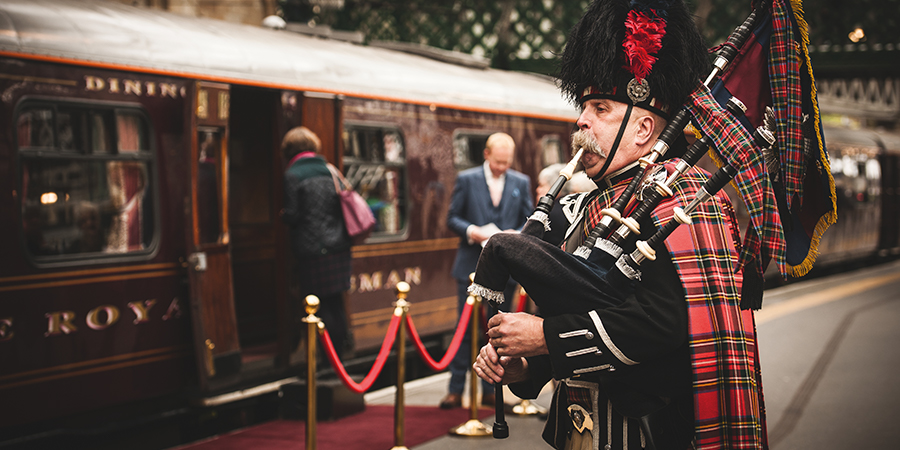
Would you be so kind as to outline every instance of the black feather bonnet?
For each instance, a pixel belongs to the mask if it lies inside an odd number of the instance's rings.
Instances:
[[[593,98],[609,98],[649,110],[667,118],[684,104],[690,94],[710,71],[710,63],[705,45],[690,13],[682,0],[595,0],[572,30],[560,61],[558,76],[560,87],[566,97],[576,105]]]

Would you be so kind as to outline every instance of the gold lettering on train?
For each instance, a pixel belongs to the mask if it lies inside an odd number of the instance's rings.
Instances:
[[[99,91],[104,89],[106,85],[104,80],[98,77],[87,75],[85,78],[85,89],[88,91]]]
[[[142,303],[143,302],[131,302],[127,303],[127,306],[132,309],[136,316],[133,322],[135,324],[143,323],[149,321],[149,311],[156,303],[155,298],[150,300],[146,300]]]
[[[119,309],[110,305],[103,305],[95,308],[89,311],[86,317],[86,323],[89,328],[99,331],[103,330],[116,323],[119,317]],[[101,320],[101,313],[105,313],[103,316],[105,320]]]
[[[0,318],[0,342],[8,341],[12,339],[15,333],[12,329],[13,325],[13,317],[8,317],[6,318]]]
[[[168,308],[166,313],[162,316],[162,320],[166,321],[174,318],[180,318],[182,314],[181,306],[178,297],[174,297]]]
[[[144,82],[140,80],[136,80],[112,78],[105,79],[90,75],[85,75],[85,90],[93,92],[101,91],[105,90],[110,93],[117,94],[154,97],[158,95],[162,97],[167,97],[175,98],[184,97],[186,93],[186,88],[170,83],[166,83]]]
[[[384,286],[385,289],[390,289],[394,287],[401,281],[399,274],[396,270],[392,270],[389,274],[386,282]]]
[[[404,271],[405,278],[404,281],[411,285],[421,285],[421,267],[413,267],[411,268],[406,268]]]
[[[368,274],[359,274],[359,292],[369,292],[381,289],[382,283],[382,272],[375,272],[370,275]]]
[[[141,82],[136,80],[124,80],[124,94],[129,94],[130,93],[138,96],[142,95]]]
[[[379,290],[392,289],[402,280],[412,285],[420,285],[422,278],[421,267],[409,267],[403,269],[395,270],[391,270],[385,279],[383,272],[379,271],[368,273],[354,274],[351,278],[351,285],[350,292],[371,292]]]
[[[76,316],[74,312],[70,311],[59,311],[57,312],[48,313],[44,315],[48,320],[48,330],[44,333],[45,337],[55,336],[62,334],[69,334],[78,330],[72,323]]]
[[[105,330],[118,322],[121,314],[118,307],[111,305],[101,305],[90,310],[84,318],[85,324],[91,329],[97,331]],[[78,327],[74,323],[78,317],[73,311],[56,311],[44,314],[48,321],[47,331],[43,333],[45,337],[55,336],[63,334],[67,335],[78,331]],[[135,325],[151,321],[150,314],[151,310],[157,304],[157,299],[148,299],[150,300],[128,302],[126,306],[136,315],[133,321]],[[161,320],[179,319],[182,315],[182,307],[179,299],[175,297],[170,303],[166,311],[162,316]],[[0,318],[0,342],[12,339],[14,335],[12,316],[5,318]]]
[[[178,88],[176,85],[167,83],[159,83],[160,90],[160,94],[162,97],[169,96],[172,98],[177,98],[178,92]]]
[[[229,92],[219,92],[218,97],[218,119],[223,120],[228,120],[229,103]]]

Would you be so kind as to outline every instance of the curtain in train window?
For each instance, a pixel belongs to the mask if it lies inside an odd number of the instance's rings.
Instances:
[[[407,208],[405,144],[400,131],[394,128],[360,125],[345,125],[343,136],[344,142],[344,166],[345,176],[355,189],[366,199],[376,218],[376,226],[373,236],[381,235],[402,234],[406,229],[408,214]]]
[[[37,260],[48,260],[93,257],[135,253],[149,250],[154,232],[154,206],[150,186],[150,169],[152,162],[148,124],[137,111],[64,104],[42,104],[22,108],[17,118],[17,135],[21,164],[22,234],[26,250]]]

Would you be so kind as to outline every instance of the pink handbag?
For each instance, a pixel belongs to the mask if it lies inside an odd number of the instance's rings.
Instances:
[[[365,239],[375,227],[376,220],[371,210],[365,200],[357,193],[343,176],[338,169],[331,164],[327,165],[331,172],[336,191],[340,198],[345,226],[349,236],[357,240]]]

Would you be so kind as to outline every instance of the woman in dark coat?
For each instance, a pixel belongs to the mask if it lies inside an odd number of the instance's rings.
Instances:
[[[321,155],[321,143],[316,134],[304,127],[297,127],[287,132],[282,143],[282,153],[288,162],[284,180],[284,202],[283,219],[288,226],[292,252],[296,258],[296,274],[300,289],[300,300],[313,293],[320,299],[320,307],[317,314],[323,321],[338,352],[342,352],[348,332],[347,316],[344,303],[344,293],[350,289],[351,263],[351,239],[346,232],[340,202],[331,173],[325,160]]]

